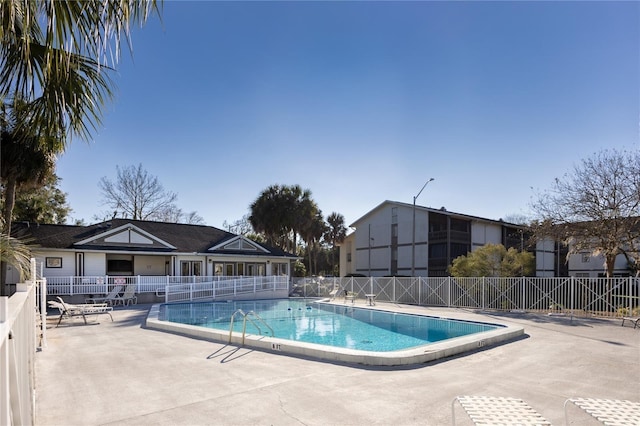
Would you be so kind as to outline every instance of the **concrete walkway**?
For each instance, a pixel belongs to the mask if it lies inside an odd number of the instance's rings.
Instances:
[[[36,357],[36,425],[373,425],[451,425],[451,402],[457,395],[484,395],[522,398],[555,425],[564,425],[563,403],[569,396],[640,401],[640,329],[620,326],[622,320],[574,319],[527,314],[481,314],[468,311],[426,308],[379,303],[379,307],[393,308],[402,311],[519,325],[525,328],[526,337],[514,342],[437,362],[404,368],[343,365],[291,357],[224,345],[146,329],[143,325],[150,305],[116,308],[113,322],[101,315],[99,324],[84,325],[81,319],[67,320],[57,329],[51,320],[48,331],[48,346]],[[587,414],[570,406],[571,425],[595,424]],[[456,424],[471,424],[461,408],[456,405]]]

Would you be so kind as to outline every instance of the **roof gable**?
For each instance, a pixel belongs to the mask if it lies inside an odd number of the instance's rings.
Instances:
[[[249,252],[270,253],[265,248],[248,239],[243,236],[237,236],[213,246],[208,249],[208,251],[240,251]]]
[[[144,230],[130,223],[127,223],[123,225],[98,234],[75,243],[74,246],[83,246],[92,245],[107,246],[130,247],[153,248],[175,249],[174,246]]]

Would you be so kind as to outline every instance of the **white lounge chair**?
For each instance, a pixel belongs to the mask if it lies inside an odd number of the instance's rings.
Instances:
[[[640,403],[633,402],[626,400],[616,400],[585,398],[571,398],[566,400],[564,405],[565,415],[565,422],[569,426],[568,405],[573,404],[605,425],[636,425],[640,424]]]
[[[63,318],[69,318],[81,316],[83,319],[85,324],[87,324],[86,316],[89,315],[108,314],[113,323],[113,318],[111,314],[112,308],[105,303],[101,304],[69,304],[59,297],[57,297],[58,301],[49,301],[48,304],[50,307],[58,309],[60,313],[59,319],[56,327],[59,326]]]
[[[137,304],[137,298],[135,295],[136,284],[128,284],[125,288],[124,293],[120,296],[115,297],[114,301],[121,303],[124,307],[124,305]]]
[[[117,284],[106,296],[100,297],[96,297],[86,298],[85,301],[87,303],[106,303],[110,305],[114,305],[114,302],[120,299],[119,294],[123,291],[123,286]]]
[[[470,418],[473,423],[479,425],[541,425],[551,425],[551,423],[521,399],[502,397],[478,396],[458,396],[452,402],[452,424],[455,425],[455,402],[457,401],[463,408]]]

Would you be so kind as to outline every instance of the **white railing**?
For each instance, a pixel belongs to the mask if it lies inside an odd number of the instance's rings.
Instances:
[[[207,286],[224,289],[238,285],[253,285],[250,283],[266,283],[288,281],[289,276],[144,276],[140,275],[132,276],[77,276],[51,277],[47,278],[47,290],[49,295],[86,295],[107,294],[116,286],[134,284],[136,288],[136,293],[165,293],[166,286],[194,286],[201,285],[203,291],[207,289]]]
[[[268,298],[287,297],[289,292],[289,276],[253,276],[251,277],[215,277],[218,278],[228,278],[226,279],[218,279],[207,282],[207,281],[190,282],[178,284],[169,284],[163,289],[166,303],[202,300],[206,300],[227,299],[251,295],[255,298]]]
[[[587,315],[607,317],[615,317],[640,314],[640,278],[631,277],[611,278],[583,278],[571,277],[549,278],[525,277],[503,278],[488,277],[470,278],[436,277],[432,278],[414,277],[351,277],[349,278],[309,278],[299,279],[294,283],[291,294],[296,296],[311,297],[327,297],[334,293],[338,298],[346,291],[355,294],[357,298],[364,299],[366,294],[376,294],[376,300],[416,305],[466,308],[483,310],[526,311],[573,315]]]
[[[17,284],[16,292],[10,297],[0,297],[0,425],[23,425],[34,424],[35,402],[34,396],[35,382],[34,372],[37,334],[36,329],[36,293],[34,284]]]

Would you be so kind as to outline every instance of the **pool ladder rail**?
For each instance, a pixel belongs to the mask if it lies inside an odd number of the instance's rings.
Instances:
[[[230,324],[229,339],[229,343],[231,343],[233,328],[234,320],[237,314],[241,315],[243,317],[242,340],[242,346],[245,342],[246,328],[247,319],[257,328],[260,335],[263,335],[262,330],[258,324],[250,317],[253,316],[259,322],[263,324],[271,333],[271,337],[275,337],[273,329],[266,323],[262,317],[252,310],[246,313],[242,309],[238,309],[231,315]]]

